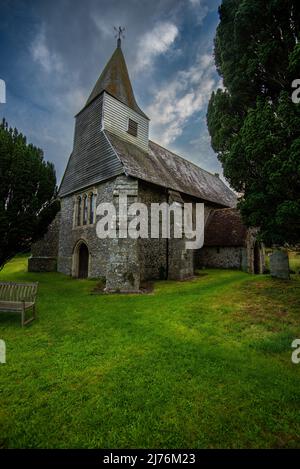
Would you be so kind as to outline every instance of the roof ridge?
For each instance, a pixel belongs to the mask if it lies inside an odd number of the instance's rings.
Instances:
[[[215,213],[217,211],[223,211],[227,210],[236,211],[239,213],[239,211],[237,207],[223,207],[225,208],[220,208],[214,209]]]
[[[135,143],[128,140],[123,136],[119,134],[118,135],[113,132],[113,131],[106,129],[102,130],[106,133],[108,138],[111,136],[114,138],[114,137],[120,140],[124,143],[130,145],[131,145],[136,149],[137,149],[146,155],[149,156],[149,151],[147,151],[140,146]]]

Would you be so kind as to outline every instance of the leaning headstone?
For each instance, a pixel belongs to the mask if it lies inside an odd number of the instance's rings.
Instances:
[[[271,254],[270,259],[270,272],[272,277],[288,280],[290,279],[289,266],[289,262],[288,253],[285,251],[280,250],[276,250]]]

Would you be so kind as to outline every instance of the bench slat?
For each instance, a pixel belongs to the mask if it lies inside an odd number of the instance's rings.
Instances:
[[[0,312],[17,312],[21,313],[21,321],[22,327],[32,321],[35,317],[35,304],[38,286],[38,283],[0,282]],[[25,310],[32,308],[33,312],[33,316],[29,319],[26,320]]]
[[[30,299],[34,300],[37,293],[38,283],[32,283],[24,284],[26,283],[4,282],[0,282],[0,299],[15,301],[19,301],[23,300]]]
[[[0,301],[0,311],[21,311],[23,308],[23,303],[25,308],[26,309],[31,308],[34,304],[34,302],[21,302],[15,301],[17,302],[11,301]]]

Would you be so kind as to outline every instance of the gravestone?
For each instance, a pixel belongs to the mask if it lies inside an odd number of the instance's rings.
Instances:
[[[5,341],[1,339],[0,342],[0,363],[4,364],[5,362],[6,364],[6,346]]]
[[[280,250],[276,250],[271,254],[270,259],[270,272],[272,277],[288,280],[290,279],[289,268],[289,261],[288,254],[286,251]]]

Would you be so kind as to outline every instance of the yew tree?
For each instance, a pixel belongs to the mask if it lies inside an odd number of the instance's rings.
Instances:
[[[4,120],[0,126],[0,269],[12,258],[17,254],[28,251],[32,243],[43,235],[59,209],[59,204],[56,197],[56,176],[53,164],[44,161],[42,150],[28,143],[25,137],[15,129],[9,128]]]
[[[242,195],[239,205],[244,221],[247,225],[259,227],[262,240],[269,244],[299,243],[300,239],[300,105],[292,100],[294,80],[300,79],[300,2],[296,0],[223,0],[219,10],[220,21],[215,38],[215,61],[218,73],[223,79],[224,88],[218,90],[212,94],[208,107],[207,120],[213,148],[217,153],[224,170],[224,175],[234,189]]]

